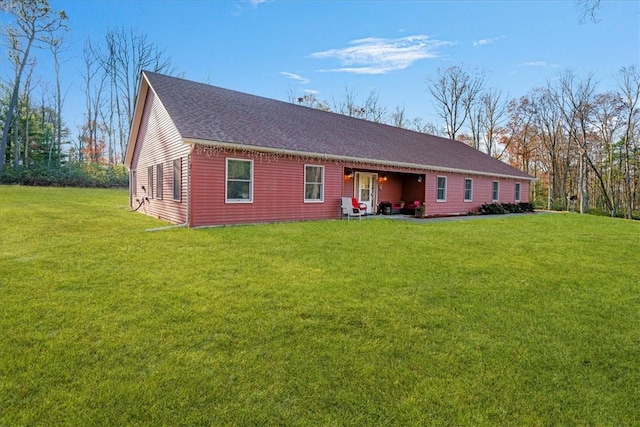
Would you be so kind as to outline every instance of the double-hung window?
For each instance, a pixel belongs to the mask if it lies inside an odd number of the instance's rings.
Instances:
[[[447,178],[444,176],[438,176],[437,179],[437,201],[443,202],[446,201],[446,194]]]
[[[154,193],[154,166],[148,166],[147,171],[147,184],[148,188],[147,189],[147,194],[149,197],[153,197]]]
[[[518,181],[516,184],[515,182],[515,202],[520,202],[521,198],[521,185]]]
[[[156,188],[155,186],[156,194],[156,198],[161,199],[162,199],[163,195],[163,165],[161,164],[157,164],[156,167]]]
[[[235,203],[248,203],[252,202],[253,194],[253,162],[250,160],[228,158],[226,164],[226,202]]]
[[[173,160],[172,183],[172,194],[173,200],[177,201],[181,200],[181,189],[182,167],[181,158]]]
[[[498,202],[499,200],[499,181],[493,181],[492,194],[492,201],[494,202]]]
[[[132,194],[133,196],[137,196],[137,172],[136,170],[132,170],[131,173],[131,184]]]
[[[324,166],[305,165],[304,182],[304,202],[323,202],[324,188],[323,184],[324,178]]]
[[[473,199],[473,180],[469,178],[465,178],[464,189],[464,201],[467,202],[471,202]]]

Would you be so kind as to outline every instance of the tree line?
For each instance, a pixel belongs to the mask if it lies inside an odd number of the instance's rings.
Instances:
[[[13,74],[0,83],[0,124],[2,128],[2,140],[0,144],[0,181],[10,183],[103,186],[127,186],[128,174],[123,165],[123,161],[141,70],[148,70],[170,74],[174,73],[169,57],[143,33],[123,28],[110,29],[100,40],[87,39],[82,50],[83,68],[80,78],[85,96],[83,122],[74,129],[70,129],[63,117],[66,89],[61,87],[61,64],[65,62],[70,46],[68,39],[68,17],[64,11],[54,11],[46,0],[11,0],[0,3],[0,11],[12,15],[11,23],[1,30]],[[35,49],[49,53],[38,57],[51,60],[54,72],[54,82],[43,81],[37,77],[38,62],[34,53]]]
[[[342,98],[331,102],[320,100],[313,94],[297,94],[293,89],[288,92],[288,101],[310,107],[462,141],[537,178],[531,197],[537,206],[552,209],[575,209],[582,213],[593,211],[632,218],[640,208],[640,68],[633,66],[621,68],[616,76],[617,86],[615,90],[599,92],[592,74],[581,78],[571,71],[565,71],[542,87],[536,87],[520,98],[511,99],[498,89],[487,87],[486,72],[465,69],[461,64],[437,70],[436,75],[425,81],[439,124],[407,117],[403,106],[398,106],[392,111],[381,105],[376,90],[361,100],[351,89],[346,89]]]

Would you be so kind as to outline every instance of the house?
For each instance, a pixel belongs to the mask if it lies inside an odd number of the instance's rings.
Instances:
[[[342,218],[341,197],[354,197],[366,206],[367,213],[376,214],[382,201],[394,203],[420,201],[426,204],[426,215],[454,215],[476,210],[485,202],[527,202],[532,177],[460,142],[203,84],[150,72],[143,72],[125,158],[130,171],[130,206],[142,212],[171,222],[191,227],[230,224]]]

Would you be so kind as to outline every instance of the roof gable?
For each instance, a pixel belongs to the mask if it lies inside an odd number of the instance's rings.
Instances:
[[[184,140],[196,140],[200,142],[222,143],[307,154],[312,154],[402,165],[412,165],[427,169],[444,170],[517,177],[532,180],[530,176],[461,142],[302,106],[252,95],[155,73],[143,72],[143,78],[158,97]],[[136,141],[132,134],[130,144]]]

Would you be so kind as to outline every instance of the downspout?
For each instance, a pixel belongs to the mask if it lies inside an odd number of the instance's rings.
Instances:
[[[190,166],[191,162],[191,158],[195,145],[196,144],[192,144],[187,154],[186,161],[187,174],[186,209],[186,220],[183,224],[172,225],[163,227],[148,229],[144,231],[151,232],[160,231],[177,228],[189,227],[191,219],[190,204],[190,197],[191,193],[190,184],[190,180],[191,170]]]

